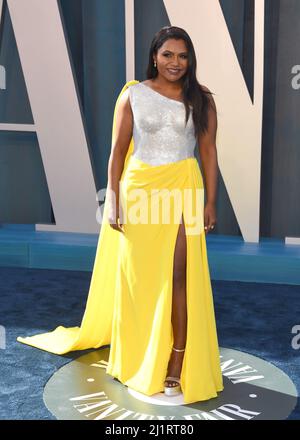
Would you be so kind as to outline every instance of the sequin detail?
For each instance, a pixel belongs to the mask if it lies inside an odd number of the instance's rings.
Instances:
[[[150,165],[159,165],[166,164],[182,160],[191,157],[195,157],[194,152],[197,142],[194,132],[194,126],[191,110],[187,124],[185,126],[185,108],[184,103],[164,96],[145,85],[141,83],[137,83],[129,86],[129,97],[134,118],[133,129],[134,150],[132,156]]]

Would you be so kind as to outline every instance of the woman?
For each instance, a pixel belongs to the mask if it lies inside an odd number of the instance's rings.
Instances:
[[[209,90],[197,82],[195,52],[189,36],[182,28],[163,27],[155,36],[151,44],[146,82],[131,81],[125,84],[116,103],[113,123],[112,146],[108,169],[108,194],[104,208],[104,220],[101,228],[86,309],[80,328],[57,327],[53,332],[25,338],[18,337],[18,341],[58,354],[110,344],[110,352],[106,372],[131,388],[148,395],[164,391],[169,397],[182,391],[184,403],[191,403],[216,397],[223,388],[210,278],[207,258],[205,234],[216,225],[217,154],[215,142],[217,126],[216,108]],[[204,208],[203,179],[193,151],[198,143],[205,176],[207,200]],[[160,215],[161,199],[164,220]],[[166,211],[169,217],[165,223]]]

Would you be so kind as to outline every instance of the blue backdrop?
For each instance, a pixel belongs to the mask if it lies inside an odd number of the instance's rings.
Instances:
[[[291,87],[291,68],[300,62],[297,43],[300,39],[300,2],[296,0],[265,0],[265,78],[263,124],[261,208],[260,236],[271,237],[300,236],[300,208],[298,190],[300,182],[300,153],[299,142],[300,92]],[[125,69],[125,6],[123,0],[59,0],[59,4],[75,80],[85,119],[90,153],[97,189],[106,187],[108,158],[110,153],[112,120],[115,101],[126,80]],[[48,223],[54,220],[44,171],[36,135],[32,133],[0,131],[0,223]],[[4,2],[0,43],[0,64],[6,67],[7,85],[6,90],[0,90],[0,123],[33,123],[32,115],[7,6]],[[220,3],[251,97],[253,93],[254,0],[221,0]],[[135,79],[145,80],[149,46],[154,34],[159,28],[170,23],[162,0],[137,0],[135,4]],[[221,174],[219,174],[218,209],[218,224],[213,234],[241,235]],[[201,69],[201,60],[197,62]]]

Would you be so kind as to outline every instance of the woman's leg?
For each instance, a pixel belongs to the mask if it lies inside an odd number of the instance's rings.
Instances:
[[[173,278],[172,314],[172,321],[174,340],[173,347],[177,349],[184,349],[186,342],[187,320],[186,289],[186,257],[187,251],[185,229],[184,221],[182,216],[182,221],[179,225],[178,235],[176,241],[174,257]],[[173,350],[172,351],[168,367],[168,376],[180,377],[184,353],[185,352],[177,352]],[[174,381],[168,380],[166,384],[169,386],[174,386],[179,385]]]

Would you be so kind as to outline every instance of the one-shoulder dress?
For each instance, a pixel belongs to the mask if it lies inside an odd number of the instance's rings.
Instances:
[[[120,182],[120,198],[123,211],[124,233],[114,230],[107,221],[107,203],[105,205],[85,311],[80,326],[66,328],[60,325],[50,332],[26,337],[17,337],[18,341],[55,354],[64,354],[71,351],[110,346],[106,372],[130,388],[149,396],[164,391],[164,385],[174,340],[171,320],[173,283],[173,263],[175,246],[180,222],[183,215],[186,233],[187,253],[186,275],[187,331],[186,342],[181,374],[181,385],[184,403],[191,403],[215,398],[223,388],[217,332],[204,228],[204,189],[201,171],[194,153],[197,144],[191,110],[187,124],[185,120],[185,105],[181,102],[164,96],[143,83],[133,79],[124,85],[116,101],[112,127],[112,141],[114,137],[116,110],[121,96],[127,89],[133,114],[133,134],[125,160]]]

